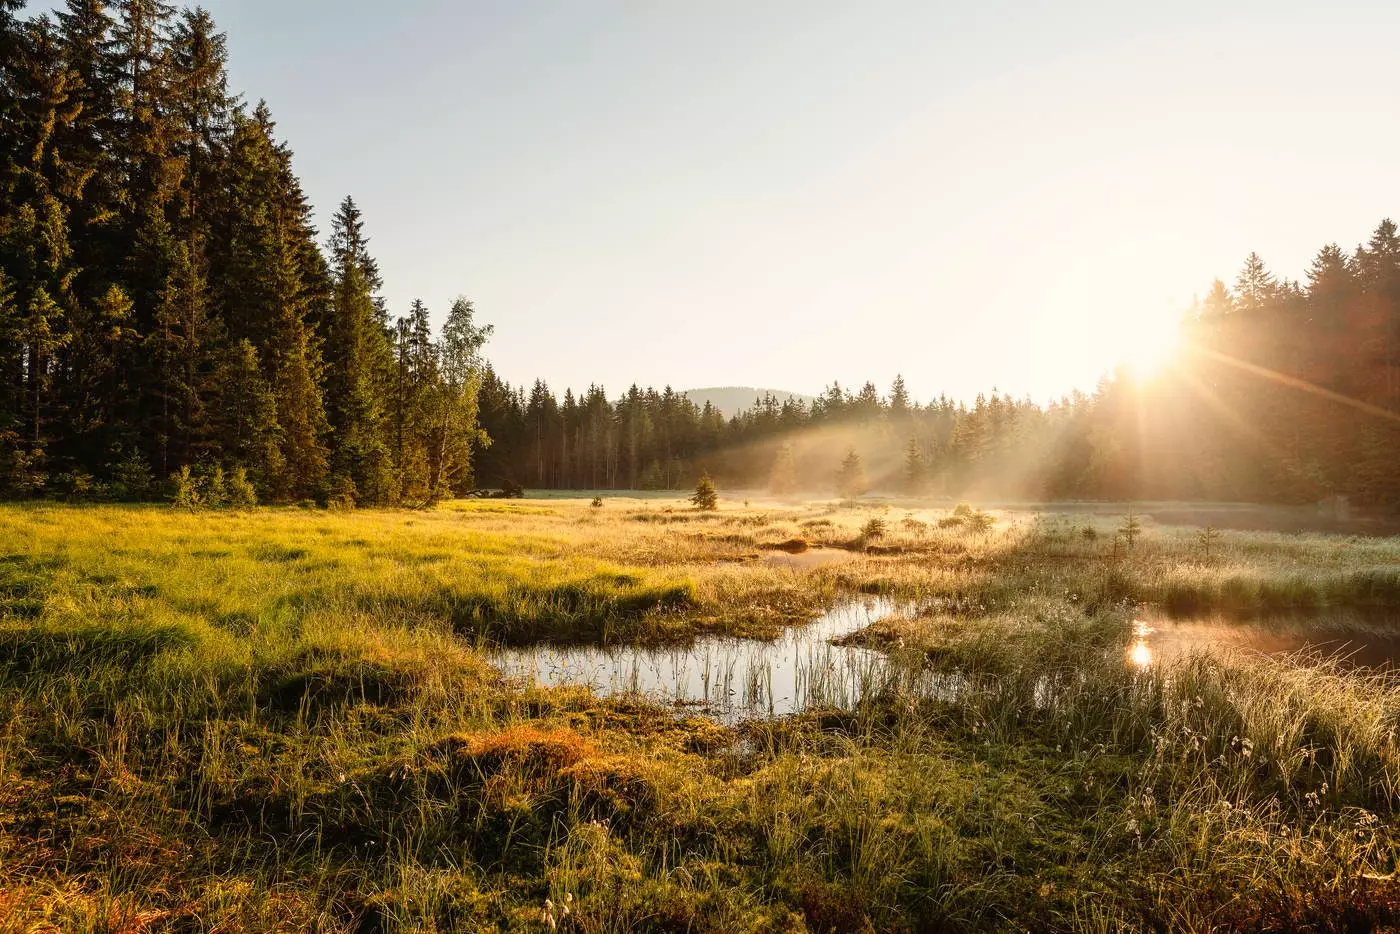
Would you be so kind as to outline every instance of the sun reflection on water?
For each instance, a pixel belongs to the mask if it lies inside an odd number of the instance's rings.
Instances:
[[[1134,620],[1132,625],[1133,633],[1133,641],[1129,649],[1128,656],[1131,664],[1140,669],[1146,669],[1152,666],[1154,659],[1154,653],[1146,638],[1156,630],[1146,622],[1141,620]]]

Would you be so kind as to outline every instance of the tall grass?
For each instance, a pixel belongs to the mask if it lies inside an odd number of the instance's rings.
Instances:
[[[992,529],[938,528],[939,510],[783,506],[698,515],[666,502],[616,500],[596,511],[585,500],[451,505],[433,512],[330,513],[296,510],[188,517],[153,508],[2,507],[0,523],[0,931],[424,931],[543,930],[546,915],[565,931],[829,931],[1003,929],[1360,929],[1395,921],[1400,689],[1391,677],[1293,658],[1191,657],[1143,672],[1123,664],[1136,601],[1247,614],[1277,607],[1392,605],[1397,542],[1227,533],[1202,556],[1190,529],[1147,528],[1129,556],[1110,549],[1111,518],[1095,542],[1078,533],[1083,519],[999,514]],[[703,632],[768,634],[849,592],[898,593],[927,609],[863,634],[885,663],[813,668],[802,686],[814,708],[802,716],[728,727],[631,698],[600,700],[580,688],[545,690],[502,682],[475,647],[500,640],[668,641]],[[815,549],[861,549],[842,562],[780,567],[760,556],[798,537]],[[860,533],[877,516],[886,528],[876,542]]]

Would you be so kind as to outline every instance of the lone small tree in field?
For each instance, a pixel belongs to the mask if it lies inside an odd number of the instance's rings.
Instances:
[[[845,499],[855,499],[867,490],[866,478],[861,458],[852,446],[843,461],[837,476],[837,493]]]
[[[1197,532],[1197,540],[1202,549],[1205,561],[1210,562],[1212,555],[1212,548],[1218,544],[1222,536],[1219,530],[1212,526],[1208,525]]]
[[[717,491],[709,474],[705,471],[699,480],[690,501],[698,510],[712,511],[717,509],[718,501]]]
[[[1142,533],[1142,526],[1134,511],[1129,510],[1118,530],[1119,534],[1124,538],[1128,550],[1132,551],[1136,538]]]

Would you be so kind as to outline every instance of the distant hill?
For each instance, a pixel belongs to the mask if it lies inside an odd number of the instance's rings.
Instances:
[[[740,413],[754,407],[755,401],[767,394],[771,395],[781,403],[792,397],[810,405],[815,397],[782,390],[737,386],[693,389],[685,391],[684,395],[698,406],[703,406],[707,400],[727,417]]]

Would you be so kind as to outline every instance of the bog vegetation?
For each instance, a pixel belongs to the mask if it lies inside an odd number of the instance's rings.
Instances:
[[[1052,929],[1360,930],[1395,921],[1400,692],[1390,677],[1305,658],[1187,657],[1140,669],[1124,659],[1140,604],[1243,618],[1287,610],[1394,609],[1400,602],[1400,542],[1217,531],[1159,526],[1141,512],[1129,551],[1119,513],[1031,514],[821,502],[698,510],[675,498],[456,502],[428,511],[282,509],[172,511],[168,507],[15,505],[0,510],[0,931],[489,931],[808,931]],[[491,645],[557,641],[672,644],[704,632],[767,637],[859,592],[896,596],[913,608],[853,636],[887,661],[854,683],[815,678],[802,715],[729,726],[642,698],[502,680],[485,654]],[[842,561],[783,565],[762,557],[777,550],[840,553]]]

